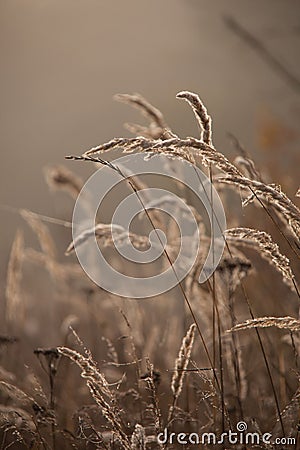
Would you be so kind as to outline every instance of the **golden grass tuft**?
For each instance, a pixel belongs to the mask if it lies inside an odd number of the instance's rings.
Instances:
[[[154,202],[142,194],[146,182],[117,164],[103,159],[106,153],[118,148],[125,153],[142,152],[146,160],[154,156],[167,155],[170,172],[181,173],[182,160],[201,167],[221,192],[230,228],[224,233],[226,248],[214,275],[203,284],[198,284],[199,274],[207,255],[211,240],[206,218],[181,182],[176,185],[177,196],[191,207],[200,231],[200,251],[191,272],[177,287],[153,300],[135,302],[131,299],[115,297],[92,283],[76,262],[69,264],[64,256],[65,243],[70,242],[70,223],[24,210],[20,212],[36,236],[41,249],[27,248],[21,230],[16,233],[8,265],[5,314],[0,318],[3,331],[0,337],[0,448],[30,448],[38,450],[100,449],[107,450],[134,450],[180,448],[157,443],[157,437],[166,427],[169,433],[226,431],[242,420],[247,423],[249,431],[270,432],[273,437],[297,438],[299,402],[299,293],[298,288],[300,211],[277,184],[265,184],[266,174],[256,168],[254,161],[234,137],[234,146],[238,154],[233,162],[213,145],[211,118],[199,95],[184,90],[176,96],[190,105],[200,128],[199,137],[180,138],[171,130],[161,112],[139,94],[119,94],[116,99],[137,109],[149,121],[146,126],[131,124],[126,127],[137,136],[130,138],[115,138],[70,159],[100,164],[117,172],[145,208],[138,232],[127,234],[121,226],[113,228],[111,223],[98,223],[83,232],[67,246],[66,255],[94,236],[105,249],[105,256],[121,271],[127,269],[126,262],[117,260],[113,247],[112,230],[117,244],[124,245],[128,239],[140,250],[148,249],[149,227],[166,231],[165,263],[169,269],[181,245],[194,246],[194,235],[183,240],[178,237],[178,231],[158,210],[161,205],[172,200],[166,196]],[[65,191],[75,199],[82,188],[82,181],[64,166],[47,168],[46,177],[51,189]],[[244,249],[253,249],[276,270],[267,270],[261,258],[255,258],[255,269],[264,273],[259,282]],[[62,227],[58,240],[44,222]],[[132,269],[137,277],[149,270],[137,263]],[[44,271],[48,274],[46,290],[36,275]],[[243,218],[232,199],[250,207],[243,210]],[[253,218],[250,202],[262,206]],[[295,187],[285,186],[287,192],[295,193]],[[235,333],[247,329],[254,329],[254,333]],[[257,398],[264,400],[258,409]],[[276,328],[286,330],[284,337]],[[24,298],[30,298],[27,310]],[[149,222],[144,233],[144,219]],[[267,334],[260,329],[271,327]],[[286,290],[282,281],[292,289]],[[31,274],[38,264],[39,270]]]
[[[242,323],[236,325],[227,332],[244,330],[253,328],[258,327],[262,328],[271,327],[275,327],[283,329],[287,329],[294,332],[300,331],[300,321],[294,318],[286,316],[288,317],[263,317],[254,319],[250,319]]]

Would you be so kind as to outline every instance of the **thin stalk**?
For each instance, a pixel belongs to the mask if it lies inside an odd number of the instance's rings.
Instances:
[[[135,193],[143,208],[151,226],[155,232],[159,241],[162,246],[164,254],[168,261],[176,279],[180,290],[183,297],[187,305],[190,312],[192,318],[195,324],[203,346],[206,355],[210,365],[213,372],[213,375],[216,381],[217,387],[221,395],[221,389],[220,385],[213,362],[210,355],[198,322],[189,300],[184,290],[182,282],[179,279],[177,274],[175,270],[171,259],[167,251],[164,247],[164,245],[159,234],[156,229],[154,224],[143,202],[143,201],[134,185],[130,182],[118,167],[111,163],[100,158],[95,158],[88,156],[67,156],[66,159],[81,161],[88,161],[100,163],[116,171],[126,181],[127,181],[134,193]]]
[[[212,286],[213,308],[213,349],[214,365],[215,363],[216,354],[215,341],[216,336],[215,323],[215,310],[217,314],[218,343],[219,357],[220,380],[221,388],[221,401],[222,423],[222,433],[225,429],[225,406],[224,383],[223,360],[223,355],[221,333],[221,326],[220,319],[217,302],[215,284],[215,272],[213,272],[212,276],[213,288]],[[211,219],[211,230],[212,235],[211,237],[213,243],[214,241],[214,221],[215,213],[214,215],[213,194],[213,188],[212,167],[210,163],[209,168],[210,190]],[[215,250],[213,244],[213,268],[215,263]]]
[[[278,399],[269,364],[267,359],[266,354],[261,338],[258,328],[255,328],[257,336],[262,353],[264,361],[270,382],[271,387],[273,394],[277,412],[282,430],[284,436],[284,428]],[[242,289],[243,294],[246,301],[251,318],[254,319],[254,315],[245,288],[244,284],[242,279],[240,277],[240,282]],[[209,201],[206,191],[195,167],[194,168],[196,174],[208,200]],[[226,247],[231,257],[232,257],[232,253],[226,240],[224,236],[223,236]],[[221,225],[216,215],[213,209],[213,214],[215,217],[219,228],[222,233]],[[257,197],[254,191],[253,194]]]

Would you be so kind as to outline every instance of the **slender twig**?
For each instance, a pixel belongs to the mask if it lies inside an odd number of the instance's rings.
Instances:
[[[300,80],[294,75],[287,70],[286,66],[282,64],[280,60],[275,57],[268,49],[262,41],[248,31],[231,16],[226,16],[223,17],[225,23],[228,27],[232,31],[261,56],[261,57],[282,79],[292,88],[299,93],[300,91]]]

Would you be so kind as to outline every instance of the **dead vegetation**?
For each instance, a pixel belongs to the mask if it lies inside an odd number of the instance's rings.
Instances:
[[[200,254],[191,273],[177,288],[149,302],[114,297],[92,283],[76,263],[66,259],[76,246],[96,234],[99,245],[112,250],[111,225],[100,222],[92,229],[88,229],[65,249],[57,248],[55,238],[45,217],[26,211],[19,212],[36,235],[40,250],[26,247],[22,232],[18,231],[12,247],[7,276],[5,316],[0,322],[4,331],[0,338],[0,438],[1,448],[40,449],[131,449],[182,448],[157,442],[157,436],[165,427],[174,432],[213,432],[220,434],[225,430],[234,429],[237,422],[244,420],[250,430],[298,439],[299,429],[299,293],[298,289],[300,210],[278,185],[266,184],[249,155],[242,151],[233,163],[212,144],[212,121],[200,98],[195,94],[183,90],[176,97],[186,100],[192,108],[200,129],[200,137],[179,138],[170,128],[160,112],[139,95],[118,95],[116,99],[137,108],[150,122],[148,126],[129,124],[126,128],[138,136],[131,138],[117,138],[68,159],[90,161],[120,172],[120,167],[103,159],[106,153],[118,148],[125,152],[143,152],[148,159],[154,155],[166,155],[177,168],[183,160],[205,168],[222,196],[227,214],[228,228],[224,236],[226,247],[221,261],[214,275],[203,286],[197,282],[204,255]],[[66,191],[74,199],[80,191],[83,182],[64,166],[46,170],[47,181],[51,189]],[[165,255],[170,265],[176,244],[172,227],[168,227],[160,215],[147,215],[151,225],[161,223],[169,233]],[[237,225],[242,217],[232,217],[229,198],[239,195],[243,204],[248,225]],[[137,195],[147,185],[145,181],[121,172],[127,189]],[[197,213],[197,222],[205,251],[210,237],[201,215]],[[254,212],[256,207],[262,213],[267,230],[257,228],[247,211]],[[133,233],[129,236],[137,248],[145,249],[149,243],[146,235]],[[25,280],[24,265],[27,278],[32,270],[37,278]],[[123,229],[118,229],[118,240],[123,241]],[[57,220],[57,226],[68,223]],[[32,290],[33,280],[38,285]]]

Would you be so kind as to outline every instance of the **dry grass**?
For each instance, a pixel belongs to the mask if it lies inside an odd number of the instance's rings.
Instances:
[[[8,267],[6,289],[6,319],[9,323],[14,322],[22,322],[24,314],[24,304],[22,300],[21,288],[20,284],[22,279],[22,266],[24,250],[24,240],[23,233],[19,230],[16,235],[15,239],[12,246]]]
[[[153,155],[167,155],[177,170],[184,160],[207,171],[224,200],[229,227],[224,236],[226,247],[221,261],[214,275],[203,285],[198,284],[198,276],[209,246],[210,236],[200,211],[180,185],[175,186],[183,200],[189,199],[199,227],[202,246],[192,271],[178,287],[150,301],[116,298],[93,284],[72,258],[74,247],[96,234],[99,246],[105,248],[108,258],[114,259],[111,224],[97,223],[94,228],[86,230],[65,248],[58,247],[55,233],[44,223],[50,219],[28,211],[20,212],[36,236],[40,249],[29,248],[19,230],[12,247],[7,274],[5,317],[0,320],[3,332],[0,337],[0,449],[122,449],[131,450],[183,448],[177,444],[165,445],[157,442],[157,435],[166,427],[172,432],[217,432],[233,429],[238,421],[245,420],[250,430],[298,439],[297,430],[299,405],[299,294],[298,290],[300,210],[278,185],[264,183],[264,172],[257,169],[252,158],[235,139],[234,145],[239,154],[233,162],[214,147],[212,139],[212,119],[197,94],[183,91],[176,97],[186,100],[192,108],[200,129],[200,138],[180,138],[170,128],[160,111],[139,95],[118,95],[116,99],[137,108],[149,122],[149,126],[127,125],[127,129],[139,136],[131,138],[115,138],[70,159],[103,164],[121,174],[128,192],[138,195],[148,184],[102,158],[107,153],[119,148],[124,152],[143,152],[147,160]],[[45,172],[50,189],[66,191],[75,199],[83,186],[80,178],[64,167],[54,167]],[[143,216],[149,228],[158,225],[167,232],[166,265],[170,265],[180,242],[167,218],[154,211]],[[147,231],[141,230],[129,235],[136,248],[148,249]],[[241,191],[245,217],[231,211],[232,199],[240,198]],[[53,219],[53,223],[61,227],[66,243],[71,240],[67,221]],[[115,229],[120,243],[124,238],[124,229]],[[253,224],[253,211],[259,211]],[[147,206],[158,207],[160,202]],[[193,245],[192,239],[184,245]]]
[[[269,261],[282,275],[284,282],[293,289],[294,287],[293,282],[295,277],[290,266],[290,262],[288,258],[280,253],[279,250],[278,245],[273,242],[271,236],[264,232],[253,229],[245,228],[235,228],[226,230],[225,235],[226,241],[242,247],[255,247],[261,255],[263,257]]]
[[[236,331],[243,330],[256,327],[262,327],[262,328],[274,326],[279,328],[286,329],[293,331],[300,331],[300,321],[294,318],[290,317],[262,317],[264,318],[259,318],[245,321],[246,322],[235,325],[230,331]]]

